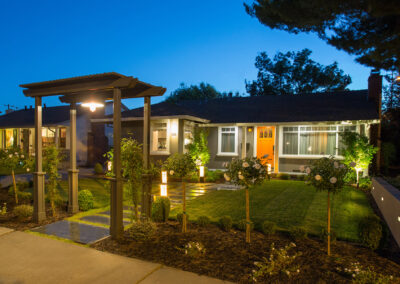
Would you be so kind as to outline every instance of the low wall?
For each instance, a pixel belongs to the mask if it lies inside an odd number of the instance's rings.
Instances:
[[[371,193],[388,226],[394,238],[400,247],[400,190],[391,185],[382,178],[372,178],[372,188]]]

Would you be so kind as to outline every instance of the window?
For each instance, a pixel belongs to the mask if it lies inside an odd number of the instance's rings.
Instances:
[[[59,145],[57,145],[61,148],[66,148],[66,128],[60,128],[58,129],[59,131]]]
[[[56,137],[56,129],[54,128],[42,128],[42,139],[43,147],[46,147],[51,145],[55,145]]]
[[[186,153],[188,152],[187,145],[191,144],[193,141],[194,137],[194,123],[189,121],[184,121],[184,153]]]
[[[168,130],[168,124],[165,122],[154,122],[156,123],[152,123],[151,138],[151,152],[164,153],[168,153],[169,151],[169,145],[168,133],[167,128]]]
[[[283,155],[317,156],[326,155],[335,155],[333,156],[341,155],[341,145],[340,132],[347,131],[356,131],[356,126],[297,126],[293,127],[283,127],[282,152]]]
[[[238,135],[237,134],[238,130],[237,127],[219,127],[218,153],[220,155],[237,155],[237,139]]]

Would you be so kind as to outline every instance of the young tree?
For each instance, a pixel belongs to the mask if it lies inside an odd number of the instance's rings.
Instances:
[[[196,165],[197,166],[202,166],[206,165],[209,161],[210,157],[210,155],[208,147],[208,132],[206,129],[202,128],[196,128],[195,132],[194,133],[194,137],[193,142],[188,145],[187,146],[187,147],[189,154]]]
[[[121,160],[123,172],[123,177],[127,179],[127,183],[128,191],[130,197],[134,208],[135,219],[139,221],[139,215],[138,206],[140,199],[140,194],[142,181],[143,169],[143,155],[142,146],[135,140],[131,138],[123,138],[121,142]],[[106,156],[111,163],[113,162],[113,149],[105,154]],[[112,176],[112,170],[111,173]]]
[[[341,134],[341,140],[344,146],[343,153],[344,158],[345,156],[344,164],[351,168],[355,170],[356,175],[357,189],[359,186],[359,173],[364,170],[367,170],[372,160],[374,155],[379,149],[370,144],[367,137],[355,132],[346,131]]]
[[[14,190],[15,202],[17,204],[19,203],[18,196],[18,189],[16,185],[15,171],[20,169],[24,169],[28,172],[30,171],[33,165],[33,160],[25,153],[18,147],[8,149],[0,150],[0,167],[6,169],[9,174],[11,174],[12,178],[13,186]]]
[[[46,173],[48,177],[47,186],[47,193],[52,211],[52,217],[56,216],[56,203],[60,198],[58,189],[58,185],[60,174],[59,176],[58,169],[59,163],[62,158],[59,149],[55,146],[49,146],[43,149],[43,159],[44,157],[43,169]]]
[[[186,202],[186,186],[184,180],[185,176],[186,177],[196,169],[195,163],[193,161],[191,157],[188,153],[184,154],[176,153],[172,155],[165,161],[164,166],[165,169],[168,170],[170,175],[175,176],[181,179],[182,184],[183,200],[183,212],[182,227],[182,231],[184,234],[187,230]]]
[[[232,161],[228,166],[228,170],[225,174],[225,179],[234,183],[245,187],[245,193],[246,215],[246,242],[250,244],[250,228],[251,222],[250,218],[249,189],[255,186],[254,185],[262,183],[268,176],[267,167],[257,158],[245,158],[243,159],[237,159]]]
[[[327,247],[327,254],[330,255],[330,244],[331,222],[330,217],[331,213],[330,198],[330,193],[334,194],[341,190],[345,186],[344,178],[347,172],[347,168],[345,165],[341,164],[332,157],[328,158],[322,158],[314,161],[311,167],[304,168],[304,166],[299,167],[301,172],[305,171],[308,175],[308,180],[317,190],[322,191],[327,191],[328,194],[327,199],[327,235],[328,242]]]
[[[400,67],[400,49],[398,48],[400,40],[400,27],[399,23],[400,7],[398,1],[377,1],[373,0],[357,1],[340,0],[330,1],[306,0],[281,0],[275,1],[255,0],[251,5],[244,4],[248,14],[256,18],[263,24],[272,29],[282,30],[296,34],[301,32],[314,33],[329,44],[348,53],[356,56],[356,61],[362,64],[376,68],[389,70]]]
[[[277,95],[320,92],[345,90],[347,86],[351,83],[351,79],[349,75],[345,75],[343,70],[339,69],[336,61],[329,66],[324,66],[314,61],[309,57],[312,53],[308,48],[298,52],[290,52],[284,53],[278,52],[271,60],[265,52],[260,53],[256,58],[255,66],[258,70],[257,81],[246,82],[246,90],[252,96],[273,95]]]

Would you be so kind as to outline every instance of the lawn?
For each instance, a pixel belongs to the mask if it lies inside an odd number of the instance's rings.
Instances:
[[[250,190],[250,216],[256,227],[260,227],[263,221],[268,220],[276,223],[279,229],[288,230],[294,226],[304,227],[310,234],[319,235],[322,229],[326,226],[327,212],[327,192],[318,192],[312,187],[300,181],[271,180],[262,185]],[[358,241],[357,230],[359,221],[366,216],[374,213],[364,192],[351,187],[346,187],[343,191],[335,195],[332,200],[332,230],[337,234],[338,238],[353,241]],[[221,190],[208,193],[188,202],[187,211],[191,220],[196,220],[198,216],[206,215],[216,222],[220,216],[230,215],[234,222],[245,218],[245,195],[244,190],[232,191]],[[182,210],[178,207],[171,211],[171,216],[175,215]]]

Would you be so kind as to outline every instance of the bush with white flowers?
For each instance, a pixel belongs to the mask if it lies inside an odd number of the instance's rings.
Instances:
[[[262,183],[268,176],[267,167],[262,163],[260,159],[256,158],[246,158],[244,159],[236,159],[231,162],[228,166],[227,172],[224,175],[226,180],[238,185],[244,186],[247,188],[252,186],[258,184]]]

